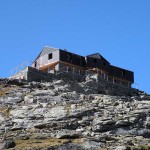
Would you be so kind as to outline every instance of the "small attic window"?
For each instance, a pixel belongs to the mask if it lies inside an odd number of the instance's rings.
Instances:
[[[94,59],[94,63],[96,64],[97,63],[97,59]]]
[[[48,53],[48,58],[49,60],[52,59],[52,53],[50,53],[49,55]]]
[[[35,69],[37,66],[37,62],[35,62],[34,65]]]

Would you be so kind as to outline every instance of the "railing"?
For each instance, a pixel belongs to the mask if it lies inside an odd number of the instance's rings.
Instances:
[[[12,76],[18,73],[26,68],[26,67],[31,65],[32,64],[28,61],[25,62],[18,66],[12,69],[11,70],[11,76]]]

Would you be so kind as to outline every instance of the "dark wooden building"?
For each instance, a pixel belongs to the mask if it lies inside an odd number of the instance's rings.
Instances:
[[[74,75],[78,75],[78,76],[87,74],[89,72],[94,73],[92,74],[97,73],[100,77],[109,82],[114,82],[112,83],[120,84],[124,86],[131,87],[131,86],[134,82],[134,73],[131,71],[121,68],[111,65],[109,61],[108,61],[102,56],[98,53],[86,56],[82,56],[69,52],[65,50],[55,48],[45,47],[44,47],[38,56],[32,64],[32,67],[51,73],[63,73],[61,72],[71,73]]]

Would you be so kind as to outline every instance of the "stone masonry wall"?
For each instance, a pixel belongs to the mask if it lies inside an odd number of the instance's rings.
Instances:
[[[48,81],[46,82],[52,81],[55,76],[54,74],[49,73],[42,71],[39,70],[31,67],[28,67],[27,75],[27,79],[29,82],[36,81],[36,82],[40,82],[45,81],[43,82]]]
[[[95,94],[99,94],[118,95],[135,95],[137,94],[137,90],[132,88],[130,88],[120,85],[119,84],[110,82],[105,80],[100,76],[96,74],[94,75],[79,76],[68,73],[56,74],[58,75],[48,73],[43,71],[41,71],[31,67],[28,67],[26,68],[14,76],[10,77],[12,79],[22,79],[26,80],[30,82],[34,81],[39,82],[45,82],[43,81],[49,82],[54,80],[63,80],[68,83],[70,82],[75,83],[70,88],[80,93],[82,89],[83,90],[84,88],[84,93],[87,94],[91,93]],[[71,82],[74,81],[76,82]]]
[[[93,88],[95,88],[96,93],[94,94],[101,94],[116,95],[129,95],[127,96],[137,95],[137,90],[132,88],[129,88],[125,86],[115,83],[110,82],[105,80],[100,76],[96,74],[95,75],[89,76],[86,77],[86,81],[90,82],[89,83],[89,86],[92,86],[93,83]]]
[[[50,74],[46,72],[38,70],[39,69],[34,68],[27,66],[29,67],[27,67],[23,70],[18,73],[17,74],[10,77],[8,78],[13,79],[17,79],[26,80],[30,82],[34,81],[38,82],[45,81],[51,81],[54,76],[54,74]]]

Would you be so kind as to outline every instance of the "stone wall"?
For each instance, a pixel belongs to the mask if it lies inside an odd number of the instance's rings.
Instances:
[[[12,79],[22,79],[26,80],[30,82],[34,81],[39,82],[49,82],[55,80],[63,80],[67,83],[74,81],[77,81],[72,83],[76,83],[76,86],[75,84],[70,87],[72,89],[80,93],[81,92],[80,90],[84,89],[85,91],[83,92],[88,94],[90,93],[93,94],[99,94],[118,95],[128,95],[130,96],[138,94],[136,89],[126,87],[119,84],[110,82],[102,78],[102,76],[100,76],[97,74],[91,74],[85,75],[87,76],[73,74],[68,72],[67,74],[66,72],[57,74],[58,75],[48,73],[31,67],[28,67],[26,68],[14,76],[10,77]],[[82,87],[79,87],[80,86]]]
[[[115,83],[110,82],[105,80],[100,76],[96,74],[94,75],[90,75],[86,77],[86,81],[89,82],[89,86],[93,87],[94,88],[93,91],[95,91],[95,94],[101,94],[116,95],[129,95],[127,96],[137,95],[138,91],[137,93],[137,89],[129,88],[125,86]],[[91,89],[92,91],[92,88]]]
[[[9,77],[11,79],[17,79],[26,80],[30,82],[34,81],[38,82],[45,81],[51,81],[55,75],[53,74],[48,73],[43,71],[37,70],[39,69],[34,68],[27,66],[29,67],[27,67],[23,70],[16,74],[16,75]]]
[[[31,67],[28,67],[27,76],[27,80],[30,82],[35,81],[40,82],[44,81],[42,82],[48,81],[46,82],[52,81],[55,76],[54,74],[49,73],[42,71],[39,70]]]

